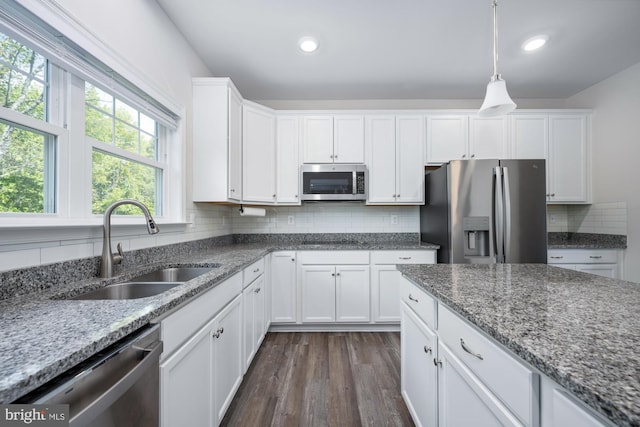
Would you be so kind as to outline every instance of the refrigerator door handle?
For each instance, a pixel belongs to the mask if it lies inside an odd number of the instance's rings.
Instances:
[[[496,263],[504,263],[504,238],[503,234],[504,230],[504,205],[503,207],[504,200],[502,174],[502,168],[498,166],[494,168],[495,189],[494,196],[494,236],[496,259]]]
[[[503,168],[504,197],[504,251],[505,263],[507,258],[510,254],[511,240],[511,204],[510,185],[508,169],[505,165]]]

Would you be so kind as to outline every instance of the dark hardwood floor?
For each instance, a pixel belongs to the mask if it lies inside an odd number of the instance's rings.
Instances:
[[[228,411],[221,425],[246,427],[257,426],[291,427],[414,426],[400,393],[400,333],[358,332],[331,333],[307,332],[291,333],[268,333]]]

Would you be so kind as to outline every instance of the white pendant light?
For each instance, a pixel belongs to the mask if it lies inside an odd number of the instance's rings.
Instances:
[[[516,105],[510,97],[507,91],[505,82],[498,72],[498,55],[497,50],[498,46],[497,21],[497,0],[492,0],[493,14],[493,49],[494,71],[490,81],[487,86],[486,95],[483,103],[477,114],[482,117],[494,117],[507,114],[515,109]]]

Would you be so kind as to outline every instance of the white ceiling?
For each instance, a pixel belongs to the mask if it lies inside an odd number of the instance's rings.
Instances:
[[[157,0],[211,70],[215,76],[232,78],[245,98],[256,100],[389,99],[447,99],[482,98],[492,71],[492,0]],[[509,92],[515,98],[566,98],[640,61],[640,0],[502,0],[498,3],[500,71],[506,81]],[[526,53],[519,48],[524,40],[539,33],[549,34],[549,44],[536,53]],[[320,40],[320,49],[312,54],[304,54],[297,49],[297,41],[308,34]]]

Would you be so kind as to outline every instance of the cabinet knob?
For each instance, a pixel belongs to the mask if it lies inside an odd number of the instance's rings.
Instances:
[[[340,276],[340,273],[336,273],[336,276]]]
[[[466,154],[463,154],[462,157],[463,159],[466,158]]]
[[[402,196],[399,194],[397,194],[396,197],[399,198]]]
[[[332,273],[331,276],[334,277],[335,277],[335,273]]]
[[[428,354],[428,353],[432,353],[432,349],[431,347],[427,347],[425,344],[424,348],[424,352]]]
[[[442,366],[442,362],[441,361],[434,358],[434,360],[433,361],[435,366],[440,366],[440,367]]]
[[[471,158],[475,158],[475,154],[473,154],[472,153]]]
[[[395,198],[397,197],[396,194],[393,194],[392,197]]]
[[[295,262],[295,258],[291,258],[291,261],[294,262]]]
[[[261,288],[257,288],[254,292],[257,294],[258,293],[261,291]]]
[[[297,193],[296,195],[294,195],[295,198],[299,198],[298,197]]]
[[[276,198],[276,194],[272,194],[274,195],[271,197]]]
[[[333,159],[334,157],[334,155],[330,155],[330,158]]]

